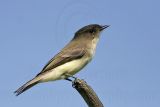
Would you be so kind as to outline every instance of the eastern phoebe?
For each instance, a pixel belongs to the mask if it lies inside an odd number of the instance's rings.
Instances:
[[[46,64],[40,73],[36,75],[33,79],[29,81],[18,89],[18,90],[15,91],[16,95],[17,96],[33,86],[39,83],[45,82],[58,80],[63,79],[70,80],[69,77],[71,77],[79,71],[88,64],[91,60],[95,53],[97,43],[99,39],[100,33],[106,28],[110,26],[108,25],[103,26],[96,24],[91,24],[82,28],[75,33],[75,35],[71,41],[56,55]]]

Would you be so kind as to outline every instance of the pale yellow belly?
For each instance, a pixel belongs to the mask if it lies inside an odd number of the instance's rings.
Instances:
[[[82,58],[84,59],[80,59],[72,61],[71,61],[67,63],[57,67],[54,69],[43,75],[41,81],[44,82],[57,80],[67,78],[67,76],[63,74],[68,74],[73,75],[79,71],[86,65],[87,65],[87,63],[92,59],[90,58]]]

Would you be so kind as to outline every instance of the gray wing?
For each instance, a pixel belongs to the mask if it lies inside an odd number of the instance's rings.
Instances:
[[[71,61],[75,59],[78,59],[84,56],[85,52],[85,50],[81,48],[76,48],[78,49],[75,49],[63,51],[59,53],[54,57],[47,63],[39,74],[37,74],[37,76],[51,70],[52,69],[56,68],[56,67],[65,63]]]

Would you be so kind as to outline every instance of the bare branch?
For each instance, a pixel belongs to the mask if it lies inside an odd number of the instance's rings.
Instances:
[[[99,99],[95,92],[94,91],[84,80],[76,79],[73,81],[73,85],[72,83],[73,86],[79,93],[83,98],[87,104],[88,106],[89,107],[104,107],[102,103]]]

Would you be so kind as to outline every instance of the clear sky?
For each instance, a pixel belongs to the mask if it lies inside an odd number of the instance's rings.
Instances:
[[[0,0],[0,63],[1,67],[0,74],[1,72],[0,81],[0,106],[3,107],[69,107],[86,107],[85,103],[78,93],[73,89],[70,82],[64,80],[37,85],[23,94],[17,97],[12,93],[23,84],[35,76],[40,71],[50,58],[51,58],[67,43],[68,43],[78,29],[86,25],[95,23],[104,25],[107,24],[111,26],[102,33],[97,49],[96,55],[90,64],[84,69],[76,75],[78,77],[87,81],[88,84],[95,90],[105,107],[160,107],[160,4],[160,0],[78,0],[80,1],[74,0]]]

